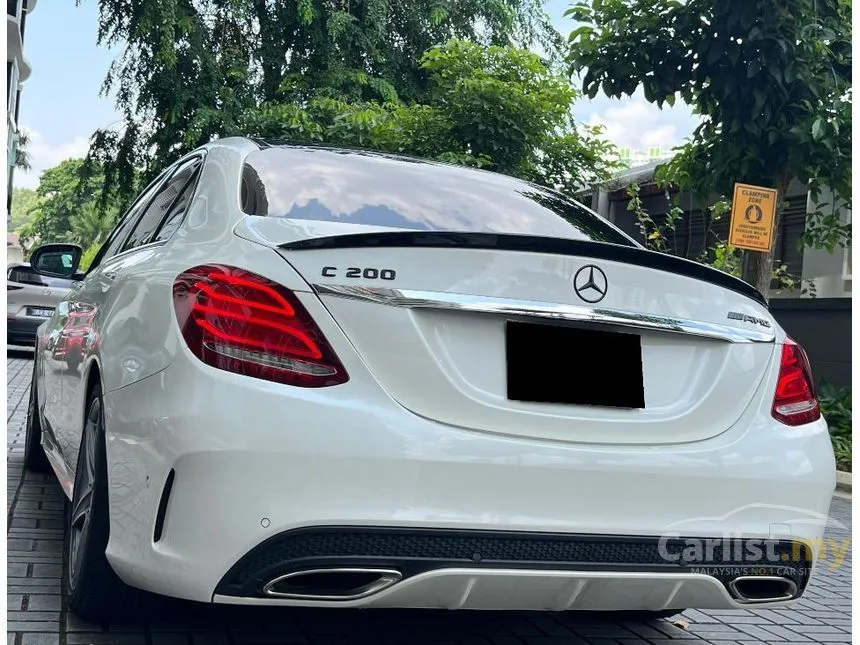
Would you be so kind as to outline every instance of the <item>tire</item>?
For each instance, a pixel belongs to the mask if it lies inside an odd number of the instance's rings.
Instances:
[[[78,458],[72,499],[66,505],[64,588],[67,606],[81,619],[97,623],[134,617],[138,608],[138,592],[122,582],[110,566],[105,553],[110,531],[107,473],[101,388],[96,385],[88,397],[87,410]]]
[[[42,473],[52,472],[52,468],[41,444],[42,434],[41,422],[38,412],[36,377],[36,360],[34,359],[33,375],[31,381],[27,418],[25,428],[24,459],[25,467],[33,472]]]

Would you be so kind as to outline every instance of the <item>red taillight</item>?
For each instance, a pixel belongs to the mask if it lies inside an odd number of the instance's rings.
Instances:
[[[293,293],[284,287],[258,275],[240,269],[224,266],[201,266],[189,270],[178,276],[174,283],[173,294],[177,318],[184,337],[189,347],[196,356],[213,367],[257,378],[304,387],[323,387],[347,382],[348,375],[314,321]]]
[[[773,417],[786,425],[795,426],[814,422],[820,418],[820,407],[815,393],[810,364],[803,348],[791,339],[787,337],[782,349],[780,369],[772,410]]]

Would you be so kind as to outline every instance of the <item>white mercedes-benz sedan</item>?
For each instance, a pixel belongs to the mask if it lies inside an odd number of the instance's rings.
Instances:
[[[70,609],[91,621],[114,616],[150,593],[202,602],[292,606],[635,611],[657,616],[689,608],[738,608],[787,604],[803,594],[816,562],[835,480],[834,458],[805,353],[776,323],[760,292],[728,274],[682,259],[647,251],[610,223],[563,195],[499,174],[362,151],[281,145],[234,137],[214,142],[178,160],[145,189],[118,224],[81,280],[38,331],[26,440],[26,462],[33,470],[53,470],[68,497],[65,590]],[[45,276],[63,277],[76,271],[81,253],[74,245],[46,245],[34,252],[31,265]],[[74,363],[56,346],[75,346]]]

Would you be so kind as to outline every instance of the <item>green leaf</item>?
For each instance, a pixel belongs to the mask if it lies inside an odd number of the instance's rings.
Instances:
[[[823,119],[819,116],[813,123],[811,131],[813,140],[815,141],[819,141],[823,138],[824,134],[824,124]]]
[[[760,60],[755,60],[750,63],[747,73],[747,78],[751,78],[757,75],[761,71],[762,67]]]
[[[583,25],[571,32],[568,37],[568,41],[572,43],[582,36],[590,35],[594,32],[594,28],[589,25]]]
[[[761,110],[767,98],[767,97],[763,89],[757,87],[753,89],[754,102],[753,111],[753,116],[757,115]]]
[[[707,60],[708,66],[713,66],[723,55],[723,51],[720,46],[715,44],[716,45],[712,45],[708,53]]]
[[[768,64],[768,70],[772,77],[777,83],[782,84],[784,80],[785,76],[784,71],[780,66],[772,62]]]

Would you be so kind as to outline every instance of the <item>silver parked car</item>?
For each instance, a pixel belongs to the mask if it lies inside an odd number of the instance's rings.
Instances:
[[[57,305],[66,297],[74,280],[41,275],[35,272],[28,263],[10,263],[7,268],[7,345],[35,345],[36,329],[52,316]]]

